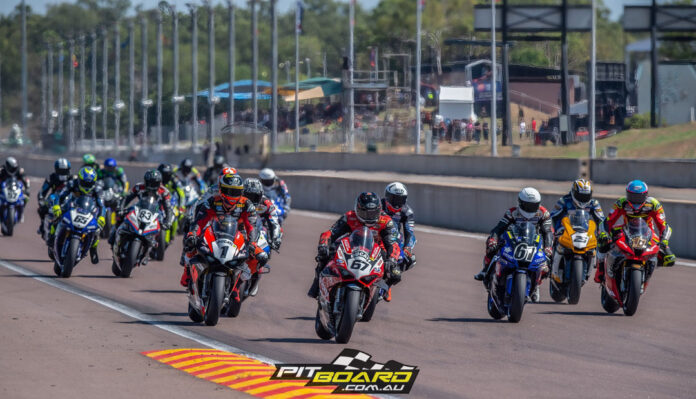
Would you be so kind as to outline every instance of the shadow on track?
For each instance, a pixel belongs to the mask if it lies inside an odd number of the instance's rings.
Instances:
[[[152,312],[148,313],[144,313],[151,316],[182,316],[180,317],[188,316],[188,313],[184,312]]]
[[[154,289],[140,290],[133,290],[130,292],[150,293],[171,294],[180,294],[185,293],[185,291],[182,286],[182,289],[178,290],[158,290]]]
[[[73,276],[73,278],[79,278],[98,279],[121,279],[121,277],[119,277],[112,275],[75,275],[77,276]]]
[[[296,316],[294,317],[287,317],[284,319],[289,320],[299,320],[310,321],[314,321],[316,317],[312,316]]]
[[[249,339],[249,341],[256,342],[262,342],[285,343],[302,343],[319,344],[334,343],[330,340],[322,340],[318,338],[257,338],[255,339]]]
[[[616,315],[605,312],[599,312],[579,311],[547,311],[543,312],[538,313],[545,314],[570,315],[571,316],[614,316]]]
[[[49,259],[15,259],[3,258],[4,261],[11,262],[26,262],[45,263],[52,263],[55,262]]]
[[[58,277],[53,274],[50,275],[46,274],[40,274],[22,275],[16,274],[18,275],[6,275],[0,276],[0,277],[11,278],[42,278],[57,279]]]
[[[498,323],[501,321],[490,318],[446,318],[440,317],[436,318],[426,319],[426,321],[439,322],[451,322],[472,323]]]
[[[119,324],[130,324],[153,325],[160,325],[183,326],[205,326],[200,323],[195,323],[189,320],[185,321],[165,320],[142,321],[140,320],[133,320],[129,321],[120,321]]]

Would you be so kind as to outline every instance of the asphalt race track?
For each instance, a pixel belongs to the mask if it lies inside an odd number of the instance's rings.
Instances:
[[[404,281],[393,290],[393,302],[379,304],[372,322],[357,324],[349,347],[370,353],[375,361],[384,362],[391,359],[421,368],[411,396],[426,398],[532,397],[645,398],[692,397],[696,391],[696,294],[696,268],[683,266],[657,270],[635,316],[607,315],[600,305],[598,285],[590,281],[584,288],[579,305],[555,304],[549,299],[547,281],[542,288],[542,304],[527,304],[520,324],[492,320],[485,309],[485,289],[471,277],[480,267],[484,241],[477,235],[432,229],[417,232],[417,266],[405,274]],[[255,354],[288,363],[321,363],[331,361],[344,346],[318,339],[313,327],[316,302],[305,296],[314,268],[313,258],[319,233],[329,227],[336,215],[296,212],[287,220],[282,250],[271,259],[272,273],[263,277],[259,295],[244,302],[239,318],[223,318],[215,328],[192,324],[186,314],[187,298],[179,282],[180,240],[168,250],[164,262],[154,262],[134,271],[131,279],[112,277],[108,243],[100,244],[101,262],[96,266],[83,258],[69,279],[55,279],[44,245],[36,234],[38,219],[33,198],[24,224],[17,226],[14,237],[0,237],[0,259],[46,277],[129,306],[157,320],[152,323],[140,321],[0,266],[1,317],[0,340],[0,398],[69,397],[102,397],[232,398],[246,396],[185,374],[141,356],[143,351],[202,345],[158,328],[152,324],[179,327]]]

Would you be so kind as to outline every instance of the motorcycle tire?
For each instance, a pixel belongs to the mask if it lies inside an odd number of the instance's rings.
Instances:
[[[642,281],[642,274],[641,270],[637,269],[631,269],[629,274],[630,278],[628,285],[628,291],[624,305],[623,311],[626,316],[633,316],[636,312],[638,307],[639,301],[641,295]]]
[[[508,321],[512,323],[518,323],[521,319],[525,303],[526,291],[527,275],[522,273],[514,273],[512,285],[511,296],[511,300],[509,308]]]
[[[222,303],[224,298],[224,293],[225,277],[223,276],[213,275],[205,313],[204,318],[205,325],[212,326],[217,325],[220,316]]]
[[[111,210],[107,209],[107,211],[105,217],[105,224],[103,228],[100,233],[100,238],[104,239],[108,239],[110,234],[111,228]]]
[[[191,320],[195,323],[199,323],[203,322],[204,318],[203,317],[197,310],[193,308],[193,307],[189,302],[188,307],[188,315]]]
[[[47,251],[49,259],[53,261],[55,261],[55,257],[51,248],[49,247],[47,247]]]
[[[492,318],[496,320],[499,320],[505,315],[500,312],[495,304],[491,294],[490,295],[490,291],[488,294],[487,301],[487,309],[489,314]]]
[[[78,253],[79,249],[82,244],[78,237],[71,237],[68,246],[67,252],[63,261],[63,266],[61,274],[61,277],[65,278],[69,278],[71,275],[74,267],[78,261]]]
[[[230,296],[229,303],[227,307],[226,315],[230,317],[237,317],[241,310],[241,306],[244,299],[244,293],[246,289],[247,282],[240,279],[239,286],[238,291],[239,289],[239,301],[236,297],[233,292]]]
[[[159,261],[163,261],[165,252],[166,246],[166,235],[165,237],[166,232],[162,230],[161,230],[158,236],[157,242],[158,246],[155,250],[155,260]]]
[[[566,298],[566,296],[562,289],[557,288],[556,284],[549,279],[549,293],[551,298],[557,303],[563,302]]]
[[[127,252],[126,256],[121,264],[121,272],[120,277],[125,278],[130,277],[133,269],[137,264],[140,254],[142,244],[140,240],[136,239],[130,243]]]
[[[362,322],[369,322],[372,318],[374,314],[377,304],[379,301],[379,296],[377,292],[375,292],[370,303],[367,308],[364,312],[360,320]]]
[[[584,280],[584,263],[582,259],[574,259],[571,265],[571,273],[570,280],[568,288],[568,304],[577,304],[580,298],[581,290]]]
[[[318,337],[323,340],[330,340],[332,337],[332,335],[323,325],[320,318],[320,307],[321,306],[317,305],[317,309],[315,317],[315,331]]]
[[[112,261],[112,265],[111,270],[114,275],[114,276],[119,277],[121,276],[121,270],[120,268],[115,261]]]
[[[5,223],[5,235],[8,236],[12,236],[13,234],[14,227],[16,215],[15,213],[16,211],[14,207],[9,207],[7,210],[6,218]]]
[[[58,263],[54,261],[54,263],[53,270],[56,275],[56,276],[60,277],[62,272],[60,267]]]
[[[348,289],[345,294],[342,315],[337,329],[336,340],[337,343],[348,343],[351,337],[355,323],[357,320],[360,304],[361,292],[356,290]]]
[[[602,285],[601,296],[601,304],[604,310],[609,313],[615,313],[620,307],[617,301],[610,297],[606,290],[607,289]]]

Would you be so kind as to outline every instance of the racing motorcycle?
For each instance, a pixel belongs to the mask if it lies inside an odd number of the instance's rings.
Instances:
[[[24,200],[24,188],[23,183],[14,177],[11,177],[0,184],[0,229],[3,235],[12,236],[15,224],[20,223],[20,216],[23,212]]]
[[[182,188],[184,192],[185,196],[185,205],[186,211],[180,215],[181,220],[179,222],[180,233],[184,234],[187,232],[191,222],[195,219],[195,215],[193,214],[195,211],[195,206],[200,197],[200,195],[194,183],[190,181],[186,182],[181,184],[183,184]]]
[[[601,299],[602,307],[609,313],[614,313],[621,307],[625,315],[630,316],[634,315],[637,310],[640,297],[647,287],[649,279],[658,262],[659,240],[643,218],[631,218],[623,227],[621,233],[615,238],[612,249],[605,258],[605,278],[601,285]]]
[[[550,295],[555,302],[562,302],[567,298],[569,304],[577,304],[580,298],[581,290],[595,262],[595,250],[597,246],[596,233],[597,225],[585,209],[571,211],[561,220],[562,228],[562,233],[559,238],[554,252],[552,274],[549,285]]]
[[[121,186],[117,184],[114,178],[110,177],[106,177],[101,181],[102,187],[102,198],[105,208],[105,225],[101,232],[100,237],[105,239],[109,237],[112,229],[116,224],[116,211],[120,203],[122,195]]]
[[[380,245],[375,241],[372,230],[365,227],[354,231],[350,236],[340,239],[333,259],[321,272],[319,278],[319,289],[318,304],[315,320],[315,330],[320,339],[329,340],[334,337],[338,343],[346,343],[350,340],[356,321],[360,320],[369,321],[374,313],[376,305],[379,299],[379,289],[387,287],[383,281],[384,271],[384,262],[382,258]]]
[[[264,189],[264,194],[274,205],[279,224],[282,225],[284,221],[287,217],[289,213],[289,209],[285,200],[282,196],[278,195],[276,191],[272,189]]]
[[[94,199],[88,196],[81,196],[77,199],[69,198],[68,211],[64,213],[61,220],[56,228],[53,248],[54,272],[57,276],[66,278],[71,276],[73,269],[81,259],[85,257],[94,243],[98,238],[99,227],[97,222],[98,208]]]
[[[205,227],[202,237],[197,246],[197,253],[189,262],[191,282],[187,291],[189,301],[188,308],[188,314],[191,320],[197,323],[203,322],[207,325],[212,326],[216,325],[221,314],[235,317],[239,314],[242,302],[246,297],[246,287],[251,275],[249,268],[245,262],[247,258],[247,247],[245,237],[238,229],[238,223],[236,219],[228,215],[220,220],[216,220]]]
[[[156,238],[160,232],[161,228],[159,206],[159,201],[153,196],[148,195],[140,199],[137,204],[129,208],[123,221],[116,231],[116,237],[113,250],[112,274],[126,278],[130,276],[134,268],[146,264],[148,260],[147,255],[150,250],[158,245]]]
[[[501,249],[490,262],[495,262],[495,272],[485,281],[488,294],[487,305],[488,313],[492,318],[497,319],[507,316],[509,322],[518,323],[521,319],[525,303],[531,292],[535,291],[541,268],[547,260],[543,250],[542,239],[533,223],[527,222],[511,226],[501,238],[502,242]]]

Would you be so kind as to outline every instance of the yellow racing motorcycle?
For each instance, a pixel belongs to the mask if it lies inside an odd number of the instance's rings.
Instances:
[[[570,211],[561,221],[562,226],[559,233],[553,256],[551,275],[549,287],[550,295],[555,302],[562,302],[567,298],[569,304],[578,304],[580,297],[581,289],[589,275],[596,262],[597,232],[597,225],[587,210],[581,209]]]

